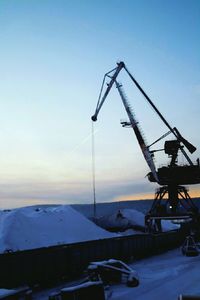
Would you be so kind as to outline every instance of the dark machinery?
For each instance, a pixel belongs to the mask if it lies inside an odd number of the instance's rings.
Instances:
[[[188,256],[198,256],[199,254],[199,246],[195,241],[195,239],[193,235],[191,234],[188,236],[187,236],[182,246],[182,254]]]
[[[100,110],[108,94],[114,83],[115,83],[127,113],[129,120],[128,122],[125,121],[121,123],[123,127],[131,127],[134,131],[145,159],[151,171],[147,175],[150,182],[157,182],[161,187],[157,189],[152,207],[145,217],[145,221],[147,228],[152,229],[153,223],[157,226],[157,230],[161,230],[161,219],[195,219],[198,215],[198,209],[190,197],[186,188],[182,185],[195,184],[200,183],[200,172],[199,159],[196,164],[193,163],[183,147],[185,147],[191,154],[196,151],[196,148],[181,135],[177,128],[172,128],[139,84],[128,70],[124,62],[120,62],[115,69],[112,70],[105,74],[101,88],[95,113],[91,119],[96,122]],[[117,82],[118,75],[123,68],[125,70],[135,85],[167,127],[168,127],[169,131],[150,145],[146,145],[145,140],[142,134],[135,116],[122,88],[122,85]],[[163,151],[170,157],[170,161],[169,165],[156,169],[153,158],[156,151]],[[150,150],[150,148],[171,133],[175,136],[173,140],[164,141],[164,149]],[[178,165],[178,152],[181,151],[187,160],[187,164],[183,165]],[[106,78],[110,78],[106,89],[103,95],[103,88]]]

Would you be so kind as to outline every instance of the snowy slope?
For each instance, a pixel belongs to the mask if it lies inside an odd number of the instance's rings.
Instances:
[[[72,243],[109,238],[117,235],[108,232],[97,226],[71,207],[67,205],[64,206],[36,207],[37,206],[20,208],[9,211],[0,211],[0,253],[11,251],[24,250],[50,246],[54,245]]]

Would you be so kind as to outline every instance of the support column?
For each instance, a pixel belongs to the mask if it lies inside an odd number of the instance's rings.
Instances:
[[[179,200],[178,197],[178,186],[176,185],[168,185],[168,196],[170,208],[171,212],[173,213],[177,212],[177,208]]]

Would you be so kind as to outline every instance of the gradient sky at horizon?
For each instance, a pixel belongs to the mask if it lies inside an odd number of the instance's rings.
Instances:
[[[94,113],[103,76],[108,71],[114,68],[117,61],[123,60],[129,69],[172,126],[176,126],[182,134],[199,148],[191,158],[195,161],[200,155],[199,121],[200,109],[200,1],[170,0],[166,1],[150,0],[101,1],[81,0],[70,1],[54,0],[0,0],[0,37],[1,41],[0,54],[1,67],[0,76],[0,101],[1,105],[0,128],[0,207],[5,208],[37,203],[89,203],[93,202],[91,164],[91,122],[90,117]],[[148,182],[145,176],[149,171],[139,148],[135,137],[131,130],[121,128],[120,119],[127,119],[126,114],[115,88],[113,88],[104,105],[95,126],[96,172],[97,202],[127,199],[148,198],[152,196],[156,185]],[[168,131],[131,83],[128,77],[122,72],[119,77],[149,143]],[[156,158],[157,167],[166,161],[160,153]],[[200,196],[199,185],[190,188],[195,196]],[[180,156],[180,162],[185,162]]]

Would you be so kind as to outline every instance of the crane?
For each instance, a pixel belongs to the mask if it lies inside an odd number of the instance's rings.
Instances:
[[[126,127],[127,126],[130,124],[134,131],[141,149],[145,159],[152,173],[152,175],[155,181],[158,182],[159,182],[158,176],[157,175],[156,168],[154,163],[152,154],[150,151],[148,146],[146,145],[145,140],[139,128],[138,123],[136,120],[131,107],[128,101],[122,88],[122,85],[117,82],[117,80],[115,80],[117,89],[119,93],[123,103],[129,119],[130,123],[123,123],[122,121],[122,126]]]
[[[151,220],[164,218],[168,219],[177,218],[188,218],[198,213],[198,209],[190,197],[187,190],[183,185],[200,183],[200,172],[199,159],[196,165],[194,164],[185,150],[184,147],[192,154],[196,151],[196,147],[193,145],[181,135],[177,128],[170,125],[140,85],[126,67],[125,63],[121,61],[122,62],[117,63],[117,67],[106,73],[104,76],[94,115],[91,118],[93,122],[97,121],[97,117],[114,83],[115,84],[130,121],[121,123],[123,127],[130,127],[133,129],[144,157],[151,171],[147,174],[150,182],[156,182],[163,187],[158,188],[155,194],[155,198],[152,206],[145,219],[147,224],[151,224]],[[121,85],[117,80],[119,73],[124,69],[131,80],[154,110],[169,130],[169,131],[162,136],[150,145],[147,145],[131,107]],[[153,158],[155,152],[163,151],[172,159],[169,165],[156,169]],[[172,133],[176,139],[165,141],[164,149],[150,150],[150,147],[154,145],[159,141]],[[179,149],[183,154],[187,161],[187,165],[178,165],[178,153]],[[105,92],[103,93],[104,86],[107,78],[109,79]],[[168,197],[166,202],[164,206],[162,202],[167,193]],[[184,207],[185,213],[179,211],[180,206]]]

